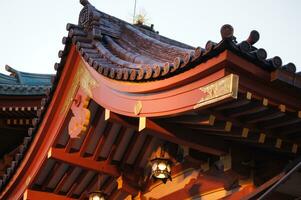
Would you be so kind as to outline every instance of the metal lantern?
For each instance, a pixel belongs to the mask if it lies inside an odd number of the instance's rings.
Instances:
[[[171,161],[169,159],[161,158],[156,158],[152,160],[151,159],[152,169],[152,175],[150,175],[156,179],[159,179],[163,181],[163,183],[166,183],[168,179],[169,180],[171,181]]]
[[[91,192],[89,195],[89,200],[105,200],[105,194],[103,192],[99,191],[94,191],[96,192]]]

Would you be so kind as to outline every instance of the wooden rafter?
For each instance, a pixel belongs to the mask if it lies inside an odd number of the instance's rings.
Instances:
[[[75,168],[76,167],[69,166],[68,171],[67,169],[67,173],[66,171],[63,176],[60,180],[58,184],[56,186],[53,192],[53,193],[58,194],[61,190],[69,176],[71,175]]]
[[[142,132],[142,133],[146,133],[172,142],[193,148],[202,152],[204,152],[215,155],[221,155],[225,154],[225,151],[220,149],[217,147],[211,147],[207,144],[211,144],[203,140],[205,139],[200,137],[198,142],[195,141],[194,142],[192,138],[189,142],[190,137],[186,137],[187,139],[184,140],[184,135],[183,136],[182,140],[179,136],[179,134],[185,134],[187,135],[188,133],[177,131],[177,129],[172,129],[172,131],[166,129],[161,126],[155,122],[147,118],[146,119],[146,127]],[[117,122],[131,128],[137,129],[138,124],[136,125],[129,121],[131,120],[124,117],[122,117],[117,114],[113,113],[110,114],[110,118],[109,120],[113,122]],[[208,137],[207,140],[209,139]]]
[[[96,175],[90,182],[86,187],[78,199],[81,200],[82,200],[88,196],[89,192],[93,191],[94,188],[95,191],[99,189],[98,187],[97,189],[98,185],[98,176],[100,175]],[[97,185],[96,187],[94,186]]]
[[[98,160],[99,155],[102,149],[104,144],[105,144],[106,138],[107,138],[109,134],[112,129],[113,124],[111,123],[107,123],[104,131],[101,136],[100,140],[97,145],[93,154],[93,160]]]
[[[28,189],[27,189],[24,194],[23,196],[23,200],[40,200],[44,199],[59,200],[75,200],[75,199],[60,195],[54,194],[55,193],[46,192],[36,191]]]
[[[67,197],[71,197],[74,193],[74,192],[80,184],[81,182],[87,174],[88,172],[89,171],[84,171],[86,170],[82,171],[77,177],[76,180],[71,186],[66,194]]]
[[[98,110],[97,110],[95,115],[96,115],[91,123],[89,130],[88,130],[84,140],[80,148],[79,152],[80,156],[84,156],[86,149],[92,137],[96,127],[96,123],[100,120],[103,113],[101,109],[99,107]],[[101,123],[100,121],[99,123]]]
[[[53,177],[54,173],[55,175],[61,165],[61,163],[56,162],[53,166],[51,170],[51,173],[48,174],[43,182],[42,186],[42,190],[46,190],[49,183]]]
[[[134,187],[121,176],[116,180],[117,184],[117,187],[115,191],[112,194],[109,199],[112,200],[124,199],[129,195],[131,195],[133,197],[137,196],[140,190]]]
[[[121,143],[123,136],[124,138],[125,133],[127,130],[127,128],[125,127],[121,128],[120,128],[119,132],[114,142],[108,155],[106,159],[108,161],[106,162],[111,162],[113,159],[114,155],[117,150],[118,146],[119,148],[120,141]]]
[[[71,165],[80,167],[86,169],[95,171],[99,173],[104,173],[116,177],[120,175],[119,171],[115,165],[111,165],[104,161],[96,161],[90,158],[84,158],[79,156],[79,154],[75,153],[67,153],[62,149],[55,148],[51,148],[48,153],[48,158],[51,159],[59,160],[59,161],[67,163]]]

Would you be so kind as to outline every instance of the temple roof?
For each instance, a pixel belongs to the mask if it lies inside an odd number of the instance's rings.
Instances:
[[[39,74],[22,72],[15,69],[7,65],[6,64],[5,68],[9,73],[10,71],[10,75],[0,74],[0,94],[3,95],[38,95],[45,94],[47,90],[51,87],[51,79],[52,75],[48,74]]]
[[[259,39],[259,33],[256,31],[252,31],[248,39],[238,43],[233,35],[234,31],[231,25],[224,25],[221,29],[222,40],[217,43],[208,40],[205,48],[197,47],[195,48],[190,46],[159,35],[152,27],[148,27],[144,25],[133,25],[99,11],[92,6],[88,1],[82,0],[84,7],[80,14],[78,25],[68,24],[67,29],[69,32],[68,37],[63,38],[65,49],[59,52],[60,62],[55,64],[55,68],[58,72],[52,81],[51,75],[31,74],[18,71],[8,67],[7,70],[11,72],[11,76],[0,74],[0,95],[4,87],[8,87],[11,94],[31,94],[35,93],[28,88],[38,88],[37,93],[49,87],[53,83],[50,93],[47,93],[47,98],[43,99],[32,127],[28,129],[28,132],[22,144],[16,151],[11,166],[7,168],[6,173],[0,181],[0,191],[4,188],[16,170],[22,160],[36,133],[55,92],[57,84],[61,77],[63,68],[66,64],[67,56],[70,52],[71,44],[75,44],[78,51],[87,63],[95,69],[101,74],[109,78],[124,81],[147,81],[164,79],[188,70],[205,61],[212,58],[227,49],[254,63],[259,67],[269,72],[279,70],[300,78],[300,75],[296,74],[296,69],[295,65],[291,63],[283,65],[280,57],[277,56],[267,59],[267,55],[266,50],[253,46]],[[13,93],[11,88],[25,88],[22,93],[17,89]],[[238,99],[248,103],[253,102],[243,99]],[[8,92],[3,92],[3,94],[8,94]],[[175,120],[171,118],[172,123]]]
[[[86,61],[101,74],[113,79],[129,81],[142,81],[166,78],[189,69],[213,57],[227,49],[239,55],[256,64],[265,70],[270,71],[274,71],[278,69],[292,73],[296,73],[296,68],[294,64],[290,63],[283,65],[280,57],[276,56],[267,59],[267,53],[264,49],[253,46],[259,39],[259,34],[256,30],[251,31],[249,38],[244,41],[238,42],[234,36],[234,31],[232,25],[224,25],[221,29],[221,41],[217,42],[208,41],[205,48],[197,47],[196,48],[170,39],[160,35],[151,27],[141,24],[133,25],[104,13],[98,10],[85,0],[80,2],[85,6],[80,13],[78,25],[68,24],[67,29],[69,32],[68,38],[70,38]],[[59,57],[64,57],[65,51],[59,51]],[[63,43],[67,43],[67,38],[63,38]]]

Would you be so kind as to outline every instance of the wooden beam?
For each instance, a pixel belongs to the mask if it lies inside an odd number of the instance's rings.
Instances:
[[[120,129],[117,136],[116,137],[114,143],[112,145],[110,152],[107,157],[107,159],[106,157],[107,162],[112,162],[114,156],[116,151],[117,151],[117,149],[119,146],[123,138],[124,136],[125,138],[125,134],[127,130],[127,128],[125,127],[124,127],[120,128]]]
[[[134,148],[137,141],[140,136],[141,138],[141,135],[136,133],[137,132],[134,132],[127,147],[127,149],[121,159],[121,165],[123,168],[126,164],[126,162],[132,153],[132,152],[136,150]]]
[[[175,143],[178,144],[190,147],[199,151],[215,155],[223,155],[227,153],[223,150],[218,149],[220,148],[211,147],[208,145],[204,145],[207,144],[209,138],[207,138],[207,142],[205,142],[205,138],[199,134],[194,137],[193,137],[186,131],[182,130],[182,128],[178,127],[178,126],[171,130],[169,130],[155,122],[149,119],[146,119],[146,125],[145,132],[156,137],[170,141]],[[200,141],[195,141],[198,137]],[[203,143],[201,141],[202,139]]]
[[[191,124],[206,125],[210,125],[209,114],[207,115],[190,114],[188,115],[182,115],[174,117],[171,117],[167,120],[165,121],[168,123],[189,124],[187,125]]]
[[[58,195],[53,193],[37,191],[32,190],[28,189],[24,192],[23,199],[24,200],[44,200],[48,199],[55,200],[74,200],[76,199],[65,197],[67,196]]]
[[[250,102],[250,105],[245,106],[241,108],[237,108],[237,109],[231,111],[229,114],[230,117],[235,117],[235,118],[246,115],[249,115],[260,112],[267,110],[268,108],[261,105],[255,104],[251,104]]]
[[[294,124],[299,123],[301,122],[300,118],[298,118],[286,117],[288,116],[284,117],[271,121],[263,122],[258,125],[261,127],[267,129],[272,129]]]
[[[139,117],[139,126],[138,130],[139,132],[143,130],[145,127],[146,129],[146,117]]]
[[[285,114],[281,112],[276,112],[270,111],[272,112],[263,113],[261,112],[257,114],[255,114],[249,117],[244,118],[244,122],[249,123],[257,123],[263,121],[273,120],[277,118],[283,117]]]
[[[87,135],[86,133],[85,138],[79,150],[79,152],[80,156],[84,156],[86,149],[88,146],[89,142],[90,142],[92,137],[93,137],[96,126],[96,123],[101,123],[103,122],[99,122],[102,117],[103,113],[103,110],[99,108],[97,110],[94,118],[93,121],[92,121],[88,131],[87,130]]]
[[[117,190],[121,190],[126,193],[131,195],[134,196],[138,195],[139,189],[134,187],[121,176],[116,180],[117,182]]]
[[[128,194],[121,190],[118,189],[113,192],[112,193],[109,198],[109,200],[115,200],[126,199],[128,195]]]
[[[257,199],[259,195],[263,193],[263,192],[269,188],[282,178],[285,174],[286,173],[282,172],[281,173],[272,178],[248,194],[244,196],[243,200]]]
[[[82,193],[78,199],[81,200],[82,200],[89,196],[89,193],[93,191],[93,190],[96,191],[100,189],[101,188],[97,188],[100,186],[99,182],[101,182],[97,179],[100,179],[97,177],[101,175],[97,175],[95,176],[94,176],[88,185],[87,185]]]
[[[220,149],[217,144],[210,146],[213,142],[212,137],[201,136],[200,134],[193,136],[186,131],[188,130],[184,130],[180,126],[176,126],[180,128],[174,128],[172,130],[168,130],[150,119],[146,117],[145,123],[145,127],[141,133],[146,133],[162,139],[166,140],[185,146],[195,149],[202,152],[220,156],[226,154],[225,149]],[[119,123],[127,127],[132,128],[138,131],[138,122],[136,126],[131,120],[131,118],[123,117],[111,112],[109,121]],[[212,126],[213,125],[215,117],[210,115],[210,119]],[[211,142],[208,143],[209,139]],[[171,126],[174,127],[176,125]],[[186,136],[189,135],[189,137]],[[197,140],[194,139],[197,138]]]
[[[52,173],[47,174],[46,178],[45,179],[42,184],[42,190],[46,190],[49,183],[56,173],[60,167],[61,165],[61,163],[56,162],[53,167],[52,167],[50,171]]]
[[[63,149],[55,148],[51,148],[48,153],[48,158],[51,159],[59,160],[59,161],[67,163],[71,165],[80,167],[86,169],[95,171],[101,173],[107,174],[111,176],[118,177],[120,174],[119,169],[118,171],[117,166],[111,165],[104,161],[96,161],[90,158],[86,158],[80,157],[78,153],[66,153]]]
[[[68,171],[67,169],[67,173],[66,171],[63,176],[59,182],[56,186],[53,192],[54,193],[58,194],[60,192],[66,181],[70,176],[75,169],[75,167],[69,166]]]
[[[149,135],[147,135],[142,147],[143,147],[139,152],[135,160],[134,165],[134,169],[138,169],[139,167],[139,165],[141,161],[145,156],[145,153],[151,148],[153,147],[151,146],[152,142],[156,139],[155,138]]]
[[[238,99],[240,100],[237,100],[227,103],[221,105],[216,107],[217,108],[212,108],[216,111],[221,111],[230,109],[234,109],[238,108],[242,106],[244,106],[250,103],[250,101],[248,100],[242,99]]]
[[[107,137],[112,129],[113,124],[111,123],[106,123],[106,126],[103,132],[97,145],[93,154],[93,160],[98,160],[98,158],[103,146],[105,143]]]
[[[81,182],[86,176],[88,172],[89,171],[83,170],[82,170],[78,176],[76,178],[77,181],[76,181],[72,184],[70,188],[67,192],[66,196],[69,197],[71,197],[74,193],[78,187],[81,183]]]

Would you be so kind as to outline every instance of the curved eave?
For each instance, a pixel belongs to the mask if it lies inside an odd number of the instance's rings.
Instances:
[[[104,76],[100,74],[82,58],[82,64],[89,72],[97,84],[93,88],[93,99],[106,108],[114,112],[124,115],[138,117],[150,117],[172,115],[195,109],[203,97],[201,92],[201,88],[232,73],[239,75],[242,80],[239,85],[240,89],[254,92],[261,96],[269,96],[274,102],[281,102],[294,109],[299,110],[301,105],[298,100],[298,94],[286,91],[285,96],[290,98],[283,98],[276,92],[280,90],[285,90],[285,88],[279,88],[271,79],[272,73],[265,70],[257,65],[229,50],[225,50],[205,62],[201,62],[192,68],[183,72],[167,78],[154,81],[142,82],[118,81]],[[138,114],[134,109],[138,106],[142,106]],[[230,95],[230,98],[235,98],[235,95]],[[230,100],[227,97],[224,101]]]
[[[92,98],[100,105],[113,112],[128,116],[141,117],[150,117],[172,115],[199,108],[201,103],[202,106],[222,100],[229,100],[229,98],[236,98],[238,86],[238,78],[234,80],[229,77],[229,82],[224,82],[223,78],[226,76],[226,72],[223,67],[225,67],[225,53],[218,58],[214,59],[210,62],[205,63],[191,70],[167,79],[149,82],[138,83],[124,82],[119,82],[106,78],[99,74],[85,62],[81,63],[82,66],[90,76],[91,80],[87,85],[94,85],[85,89],[92,91]],[[210,86],[211,83],[216,84],[220,84],[220,94],[216,94],[212,96],[206,92],[206,88]],[[230,84],[231,80],[235,82],[228,91],[222,90],[223,86],[227,87],[229,85],[223,85],[222,83]],[[89,84],[89,83],[94,82],[94,84]],[[88,77],[88,75],[83,76]]]
[[[7,96],[32,96],[41,95],[45,95],[47,92],[51,87],[50,85],[48,86],[37,86],[27,85],[23,85],[15,84],[17,85],[0,84],[0,95]]]
[[[75,65],[78,60],[75,54],[76,49],[69,46],[70,50],[68,57],[63,61],[65,66],[64,69],[60,68],[57,73],[56,78],[60,80],[59,83],[55,83],[47,98],[43,100],[43,104],[44,110],[42,110],[38,113],[38,117],[35,121],[34,128],[30,128],[28,131],[28,135],[29,135],[21,146],[19,152],[18,151],[19,156],[15,158],[14,163],[10,168],[10,172],[5,183],[2,183],[0,199],[20,199],[27,187],[37,174],[40,168],[47,157],[48,150],[54,142],[62,122],[66,115],[66,113],[62,113],[62,109],[66,111],[70,108],[65,107],[64,101],[71,103],[66,100],[67,89],[72,85],[72,80],[69,79],[70,75],[74,74],[76,69],[69,67]],[[60,77],[64,77],[61,80]],[[52,120],[56,118],[56,121]]]

